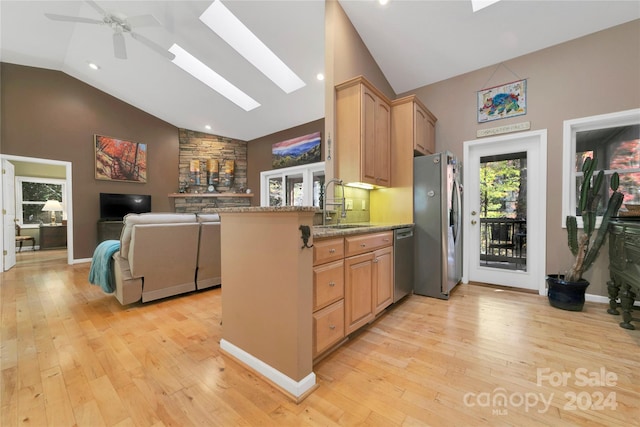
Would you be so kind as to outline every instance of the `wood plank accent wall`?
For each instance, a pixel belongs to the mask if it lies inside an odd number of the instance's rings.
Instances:
[[[191,183],[189,187],[189,193],[206,194],[207,186],[207,175],[206,168],[207,160],[212,159],[218,160],[220,164],[220,171],[223,172],[223,160],[235,160],[235,175],[232,187],[220,186],[216,188],[218,192],[229,193],[243,192],[247,187],[247,142],[185,129],[179,129],[179,181],[177,187],[189,182],[190,174],[190,164],[192,160],[200,160],[200,167],[201,185],[197,186]],[[183,198],[178,197],[174,199],[176,212],[202,212],[221,207],[244,206],[251,206],[250,198],[244,197],[195,197],[191,195]]]

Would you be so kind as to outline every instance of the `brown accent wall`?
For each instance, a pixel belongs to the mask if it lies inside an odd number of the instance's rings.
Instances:
[[[568,268],[571,256],[565,241],[566,232],[561,226],[563,139],[563,121],[583,117],[637,108],[640,104],[640,19],[504,62],[503,66],[495,65],[407,92],[416,94],[438,119],[436,127],[436,151],[449,150],[462,156],[464,140],[476,140],[476,130],[530,121],[532,130],[547,129],[547,254],[546,265],[548,273],[558,273]],[[527,115],[478,124],[476,113],[476,90],[512,81],[527,78]],[[597,263],[585,276],[593,283],[587,292],[606,296],[608,255],[605,246]]]
[[[247,144],[247,187],[255,194],[251,202],[253,206],[260,206],[260,173],[263,171],[272,170],[272,144],[316,132],[321,132],[321,142],[322,160],[324,160],[324,148],[326,143],[326,139],[324,133],[324,119],[320,119],[302,125],[249,141]]]
[[[171,125],[118,99],[61,72],[3,63],[0,70],[1,92],[1,128],[0,133],[2,154],[66,161],[72,162],[74,239],[74,259],[90,258],[97,243],[97,222],[99,218],[99,192],[120,193],[151,194],[153,212],[172,211],[167,194],[177,191],[178,175],[178,129]],[[139,184],[94,180],[94,154],[93,137],[94,133],[147,144],[148,154],[148,184]]]

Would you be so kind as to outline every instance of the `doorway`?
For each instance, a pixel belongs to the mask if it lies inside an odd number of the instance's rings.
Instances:
[[[72,188],[72,162],[27,157],[10,155],[0,155],[3,161],[28,163],[38,166],[48,165],[63,166],[65,170],[65,189],[67,224],[67,247],[66,254],[67,264],[71,265],[74,261],[73,252],[73,211]],[[15,214],[10,219],[8,215],[3,215],[2,239],[3,243],[3,250],[8,253],[3,257],[0,271],[4,271],[9,268],[9,265],[5,265],[5,257],[15,257]],[[15,213],[15,205],[16,199],[15,194],[2,194],[3,205],[8,212],[10,207]],[[5,184],[3,178],[3,185]]]
[[[463,282],[473,281],[538,291],[542,296],[545,292],[546,239],[546,130],[468,141],[464,142],[464,210],[463,214],[464,266]]]

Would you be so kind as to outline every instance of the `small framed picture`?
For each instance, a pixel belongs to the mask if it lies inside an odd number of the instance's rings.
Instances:
[[[482,123],[526,114],[526,79],[517,81],[490,88],[483,89],[477,92],[478,119],[478,123]]]

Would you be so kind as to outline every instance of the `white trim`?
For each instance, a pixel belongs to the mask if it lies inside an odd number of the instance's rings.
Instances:
[[[74,263],[73,232],[73,217],[72,164],[72,162],[47,159],[36,158],[12,155],[4,154],[0,154],[0,159],[4,159],[10,161],[14,161],[63,166],[65,167],[66,192],[67,226],[67,262],[70,266]],[[0,234],[0,239],[3,238]]]
[[[300,381],[296,381],[259,359],[227,341],[224,339],[220,339],[220,348],[249,367],[259,373],[284,390],[297,398],[301,397],[316,385],[316,377],[313,371]]]
[[[640,109],[633,109],[624,111],[593,116],[563,121],[563,153],[562,196],[562,214],[560,219],[562,228],[566,228],[566,216],[574,214],[576,207],[575,203],[576,199],[576,192],[574,163],[576,148],[576,132],[631,125],[640,123]],[[579,227],[582,227],[582,217],[577,218]],[[600,227],[601,217],[597,219],[596,227]]]
[[[22,190],[22,183],[27,182],[46,184],[53,184],[61,186],[62,196],[61,202],[63,207],[62,217],[63,221],[67,219],[66,212],[67,208],[66,197],[66,179],[50,178],[43,178],[28,176],[15,176],[16,184],[16,216],[18,220],[18,224],[24,229],[34,228],[38,228],[40,224],[24,224],[22,220],[24,215],[23,206],[24,204]],[[42,201],[43,206],[46,201]]]
[[[544,295],[546,291],[546,218],[547,144],[547,129],[506,135],[478,140],[465,141],[463,147],[463,164],[467,166],[463,176],[464,181],[463,204],[463,272],[462,283],[468,283],[470,279],[469,274],[472,260],[469,252],[471,245],[471,217],[470,213],[473,208],[471,204],[472,174],[468,172],[471,168],[470,157],[470,151],[486,149],[494,153],[508,153],[520,151],[526,145],[525,149],[532,157],[528,163],[528,170],[531,175],[527,181],[528,186],[527,191],[528,221],[531,226],[527,237],[528,251],[531,255],[528,261],[527,271],[511,271],[480,267],[473,270],[481,276],[473,279],[488,283],[511,286],[517,283],[519,287],[537,290],[540,295]],[[532,213],[532,205],[543,214],[537,215]],[[538,234],[531,233],[531,230],[541,230]],[[534,195],[538,203],[531,203]],[[535,163],[538,167],[534,168]]]

